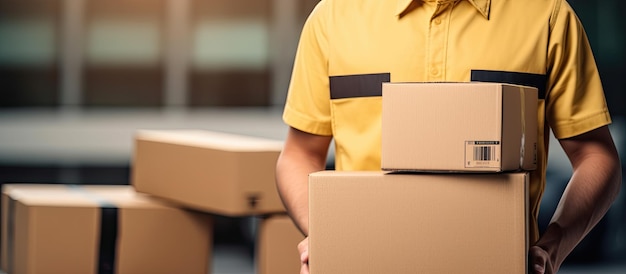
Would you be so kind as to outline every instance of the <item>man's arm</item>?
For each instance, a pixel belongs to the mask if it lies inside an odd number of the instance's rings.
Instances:
[[[575,137],[559,140],[573,167],[573,174],[563,194],[550,223],[544,233],[534,247],[530,250],[534,273],[553,273],[557,271],[567,256],[593,227],[600,221],[618,195],[621,184],[621,168],[618,154],[607,126],[602,127]]]
[[[325,169],[327,153],[332,137],[316,135],[304,132],[290,127],[287,136],[284,147],[277,161],[276,172],[277,187],[281,198],[289,214],[303,234],[308,236],[308,175],[313,172]]]

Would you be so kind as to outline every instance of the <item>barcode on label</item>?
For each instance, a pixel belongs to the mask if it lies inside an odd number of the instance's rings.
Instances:
[[[476,146],[475,148],[474,146],[473,160],[476,161],[490,161],[494,159],[495,159],[495,147],[493,146]]]
[[[482,168],[495,168],[499,167],[500,157],[500,151],[501,149],[499,141],[465,141],[465,167]]]

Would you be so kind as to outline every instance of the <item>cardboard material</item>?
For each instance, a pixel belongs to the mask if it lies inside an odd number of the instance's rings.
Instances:
[[[2,268],[8,273],[56,274],[61,273],[192,273],[205,274],[210,268],[212,237],[212,222],[209,214],[183,210],[134,191],[131,186],[86,186],[13,184],[4,185],[2,195]]]
[[[493,172],[531,170],[536,169],[537,119],[538,96],[536,88],[506,84],[473,82],[471,83],[383,83],[382,138],[382,169],[400,171],[471,172]]]
[[[132,171],[132,184],[138,191],[176,202],[186,207],[227,216],[241,216],[285,212],[284,208],[275,186],[275,167],[278,156],[282,148],[282,142],[274,140],[199,130],[164,130],[160,131],[139,131],[135,137],[134,160]]]
[[[302,234],[287,215],[282,214],[280,215],[273,215],[267,218],[262,219],[259,228],[257,264],[258,268],[256,273],[261,274],[290,274],[299,273],[300,269],[300,258],[297,246],[304,238]]]
[[[309,263],[311,273],[337,274],[350,273],[492,273],[526,274],[527,265],[527,203],[528,173],[466,174],[385,174],[381,172],[346,172],[324,171],[310,174]]]

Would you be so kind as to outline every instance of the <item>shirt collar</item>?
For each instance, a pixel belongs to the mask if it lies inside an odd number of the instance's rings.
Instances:
[[[472,4],[486,19],[489,19],[490,11],[490,4],[491,0],[465,0]],[[417,0],[397,0],[396,16],[397,15],[399,15],[403,13],[409,8],[411,3]]]

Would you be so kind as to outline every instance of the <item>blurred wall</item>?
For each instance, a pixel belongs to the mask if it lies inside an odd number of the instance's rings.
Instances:
[[[301,27],[307,15],[317,1],[309,0],[255,0],[106,0],[2,0],[0,6],[0,108],[51,107],[152,107],[269,106],[283,104],[292,61]]]
[[[626,116],[626,94],[624,90],[626,87],[626,78],[622,77],[626,69],[626,19],[623,15],[623,11],[626,10],[626,2],[617,0],[588,1],[582,0],[568,0],[577,13],[588,35],[596,60],[604,86],[607,99],[611,113],[615,116]]]
[[[197,107],[220,106],[260,106],[281,105],[284,101],[293,56],[302,24],[317,0],[110,0],[2,0],[0,6],[0,108],[79,106],[84,107],[155,107],[170,106]],[[619,104],[626,101],[621,74],[626,68],[626,21],[620,14],[626,7],[624,1],[612,0],[595,1],[569,0],[585,26],[594,51],[604,84],[611,112],[615,115],[626,116],[626,109]]]

